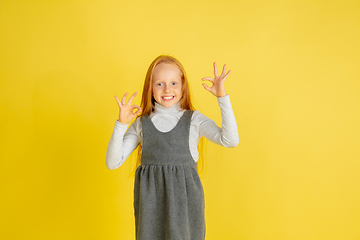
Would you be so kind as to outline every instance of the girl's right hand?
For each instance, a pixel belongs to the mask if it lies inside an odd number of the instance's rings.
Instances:
[[[116,95],[115,98],[118,104],[119,108],[119,117],[118,121],[121,123],[127,124],[131,122],[134,118],[140,114],[141,110],[141,109],[139,106],[135,105],[131,105],[132,102],[134,98],[137,94],[137,92],[136,92],[132,95],[127,103],[126,104],[125,99],[128,94],[127,91],[122,98],[122,101],[120,102]],[[138,109],[135,112],[134,111],[133,113],[134,109]]]

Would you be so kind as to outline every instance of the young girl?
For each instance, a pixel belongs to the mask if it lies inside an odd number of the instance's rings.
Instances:
[[[222,73],[219,77],[215,62],[214,65],[215,78],[206,77],[201,80],[212,82],[212,87],[203,84],[204,88],[216,96],[221,109],[222,123],[221,129],[213,121],[194,109],[191,103],[188,82],[184,68],[178,60],[168,55],[161,55],[152,62],[146,74],[142,96],[141,107],[131,104],[137,93],[135,92],[130,98],[128,102],[125,101],[128,93],[123,96],[121,101],[115,96],[120,110],[119,118],[115,123],[115,127],[108,146],[106,156],[106,166],[110,169],[116,169],[121,166],[128,157],[137,147],[141,144],[141,164],[136,170],[134,188],[134,204],[136,239],[141,240],[203,240],[205,236],[204,195],[203,187],[196,168],[199,157],[197,146],[201,137],[205,137],[215,143],[227,147],[237,147],[239,140],[236,122],[229,98],[225,91],[224,82],[230,72],[225,74],[225,64]],[[127,130],[128,125],[136,116],[137,118]]]

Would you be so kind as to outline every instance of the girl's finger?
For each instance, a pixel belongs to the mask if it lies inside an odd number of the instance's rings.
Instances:
[[[132,104],[132,109],[141,109],[138,105],[134,104],[133,106]]]
[[[123,106],[122,105],[118,98],[117,97],[116,95],[115,98],[119,107]]]
[[[228,72],[224,77],[225,80],[231,71],[230,69]]]
[[[215,77],[218,76],[217,67],[216,66],[216,62],[214,62],[214,71]]]
[[[122,99],[122,103],[124,106],[125,102],[125,99],[128,94],[127,92],[123,95]]]
[[[133,109],[137,108],[135,109],[140,109],[142,108],[137,105],[135,104],[131,106]]]
[[[133,114],[138,115],[140,114],[141,110],[142,109],[138,109],[138,110],[133,113]]]
[[[202,78],[202,81],[208,81],[212,82],[214,79],[209,77],[205,77],[207,78]]]
[[[226,64],[224,64],[223,69],[221,76],[223,76],[225,74],[226,70],[225,71],[226,67]]]
[[[211,92],[211,88],[205,84],[202,84],[205,89],[210,92]]]
[[[131,104],[134,98],[137,94],[137,92],[135,92],[130,98],[128,102],[128,104],[132,105]]]
[[[135,108],[136,109],[138,110],[133,113],[134,114],[138,115],[140,113],[141,109],[138,105],[133,105],[132,108],[132,112]]]

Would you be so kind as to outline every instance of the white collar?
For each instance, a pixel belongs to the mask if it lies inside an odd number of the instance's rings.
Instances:
[[[154,113],[159,114],[172,114],[177,113],[183,111],[180,106],[180,102],[177,103],[172,106],[173,107],[167,108],[165,107],[156,102],[155,101],[155,106]]]

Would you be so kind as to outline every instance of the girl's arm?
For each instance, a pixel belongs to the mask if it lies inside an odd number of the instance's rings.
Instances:
[[[199,112],[194,116],[195,123],[199,126],[199,138],[204,137],[217,144],[226,147],[236,147],[239,142],[239,138],[237,125],[233,110],[230,101],[229,95],[225,95],[227,96],[217,98],[221,110],[222,124],[221,128],[217,126],[215,122]]]
[[[115,124],[115,127],[108,145],[106,155],[106,166],[111,170],[116,169],[121,166],[124,162],[137,147],[140,142],[141,127],[140,118],[138,118],[132,123],[127,131],[128,124],[121,123],[117,120]]]
[[[226,69],[226,65],[223,66],[223,72],[219,77],[218,75],[216,63],[214,61],[214,78],[207,77],[202,79],[204,81],[210,81],[213,85],[210,87],[203,83],[204,88],[215,96],[217,97],[219,105],[221,109],[222,123],[222,128],[220,128],[211,120],[204,116],[199,126],[199,134],[200,139],[203,136],[216,143],[228,147],[235,147],[239,144],[239,139],[237,126],[235,118],[230,101],[229,97],[226,93],[224,83],[231,71],[230,70],[225,75]]]
[[[125,93],[121,101],[115,96],[117,102],[119,107],[119,119],[116,121],[114,130],[108,145],[106,156],[106,166],[110,169],[115,169],[121,166],[126,159],[139,144],[140,140],[139,135],[140,135],[139,126],[140,119],[138,118],[130,127],[128,131],[126,131],[129,123],[140,113],[141,109],[136,105],[131,105],[134,98],[137,94],[136,91],[130,98],[128,102],[125,101],[126,97],[129,93]],[[135,108],[137,110],[134,112]]]

